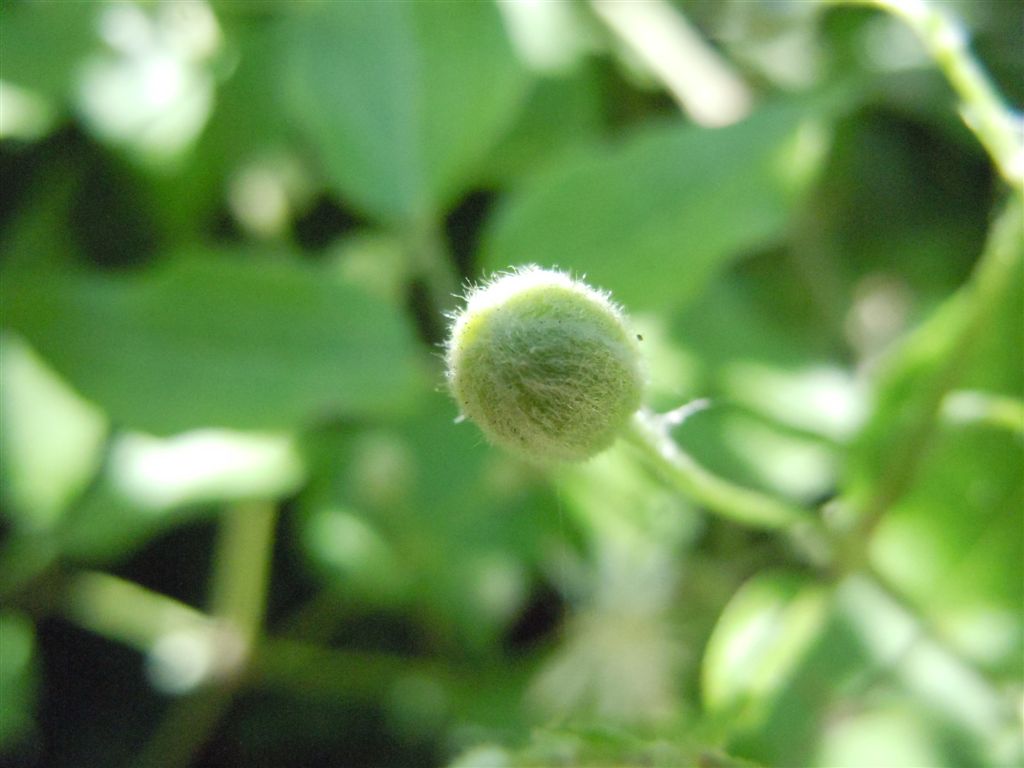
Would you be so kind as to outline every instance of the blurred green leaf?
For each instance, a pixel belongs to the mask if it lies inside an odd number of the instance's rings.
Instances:
[[[456,408],[444,393],[421,400],[422,408],[409,418],[384,428],[337,436],[311,435],[306,442],[314,483],[300,498],[300,534],[303,551],[329,585],[374,604],[391,605],[401,601],[420,606],[436,629],[442,627],[477,650],[491,645],[528,598],[529,574],[539,558],[542,543],[558,531],[561,521],[548,494],[537,488],[539,477],[508,457],[487,448],[473,424],[454,424]],[[385,578],[381,570],[389,559],[397,566]]]
[[[1024,507],[1024,447],[1019,438],[1005,431],[976,427],[942,430],[915,485],[882,522],[872,546],[876,560],[907,593],[936,615],[936,621],[955,623],[958,610],[998,609],[1013,617],[1010,646],[989,637],[996,645],[1004,645],[1003,658],[1015,658],[1019,670],[1022,627],[1019,612],[1024,600],[1024,575],[1021,565],[1024,554],[1024,542],[1021,537],[1021,511]]]
[[[95,564],[122,557],[161,532],[191,520],[214,516],[218,504],[263,499],[280,499],[295,492],[306,479],[306,471],[290,435],[236,432],[216,429],[200,429],[164,438],[129,432],[118,433],[111,439],[102,473],[61,519],[59,528],[54,531],[53,547],[70,560]]]
[[[240,501],[255,498],[278,498],[294,491],[302,483],[304,472],[292,439],[288,435],[235,432],[226,430],[204,429],[161,438],[131,433],[120,433],[112,442],[107,467],[111,479],[123,494],[137,506],[149,511],[159,511],[187,504]]]
[[[782,235],[799,196],[821,156],[823,136],[817,113],[788,103],[766,107],[741,124],[713,131],[670,122],[638,133],[619,143],[578,153],[536,175],[511,196],[485,243],[484,266],[491,270],[527,262],[573,269],[603,288],[614,289],[616,299],[634,309],[680,304],[698,296],[712,276],[731,259]]]
[[[853,500],[860,501],[887,472],[889,462],[907,459],[900,452],[919,447],[912,444],[920,423],[934,418],[941,404],[941,397],[953,386],[967,386],[1020,398],[1024,392],[1024,368],[1020,364],[1019,354],[1024,345],[1024,327],[1019,320],[1024,314],[1024,245],[1019,237],[1022,219],[1020,205],[1010,207],[995,229],[986,254],[986,270],[937,309],[930,318],[892,350],[876,375],[875,394],[871,415],[852,448],[849,466],[849,491]]]
[[[814,765],[823,768],[870,768],[883,765],[887,768],[920,768],[924,766],[946,765],[940,729],[917,710],[902,704],[892,703],[863,711],[854,711],[830,724],[826,731]]]
[[[81,491],[98,468],[107,425],[103,416],[60,381],[21,339],[11,334],[4,334],[0,339],[0,420],[4,425],[0,446],[0,474],[7,511],[28,529],[37,532],[47,528],[57,521],[69,502]]]
[[[702,666],[703,694],[708,715],[726,736],[726,747],[733,753],[771,765],[809,765],[818,737],[834,703],[852,700],[859,691],[851,686],[869,669],[869,659],[835,608],[834,589],[800,573],[776,571],[759,573],[732,597],[714,630],[706,648]]]
[[[113,277],[67,272],[8,270],[0,290],[3,322],[21,332],[83,395],[101,405],[118,425],[161,434],[208,426],[242,429],[288,429],[331,415],[379,415],[394,412],[407,402],[417,381],[411,334],[390,306],[315,270],[285,261],[194,254],[140,275]]]
[[[872,558],[876,565],[948,635],[968,657],[1010,678],[1022,674],[1024,631],[1020,610],[1024,602],[1024,540],[1021,535],[1021,511],[1024,507],[1024,447],[1019,438],[1002,430],[976,426],[942,430],[931,447],[913,488],[886,514],[872,540]]]
[[[401,521],[392,522],[392,530],[401,543],[400,549],[419,581],[418,589],[437,616],[445,618],[462,637],[477,649],[497,640],[528,597],[530,573],[540,558],[543,543],[559,529],[560,521],[552,495],[541,484],[542,477],[512,458],[487,446],[476,427],[468,423],[455,424],[456,407],[444,392],[415,418],[403,426],[402,434],[415,461],[414,479]]]
[[[69,512],[57,532],[54,547],[55,553],[77,564],[99,565],[117,560],[141,546],[159,532],[198,518],[211,517],[216,513],[212,507],[192,507],[181,509],[159,509],[147,508],[126,494],[108,476],[104,476]]]
[[[856,119],[839,121],[827,168],[808,208],[817,248],[825,253],[833,266],[848,282],[884,277],[897,280],[906,289],[918,312],[931,308],[966,278],[979,244],[984,238],[992,200],[992,185],[987,164],[981,161],[982,149],[947,105],[931,103],[944,119],[955,126],[965,141],[962,147],[936,127],[875,106],[862,108]],[[901,77],[888,75],[884,82],[900,112],[926,88],[917,69],[914,80],[903,87]],[[935,75],[927,78],[936,95],[948,87]]]
[[[36,698],[35,633],[32,623],[22,614],[6,611],[0,615],[0,715],[0,756],[13,754],[13,748],[33,725],[33,713]]]
[[[713,402],[706,410],[695,414],[673,432],[679,445],[709,469],[749,487],[767,490],[775,495],[810,504],[830,494],[834,486],[838,461],[836,449],[815,437],[789,430],[775,422],[729,402]]]
[[[184,525],[216,517],[221,503],[254,499],[279,499],[295,490],[302,477],[292,455],[274,456],[281,448],[272,444],[280,439],[268,436],[252,436],[256,452],[265,456],[244,456],[246,435],[220,436],[203,430],[163,440],[136,434],[125,434],[115,439],[107,471],[67,513],[53,538],[54,547],[62,557],[77,564],[99,565],[124,558],[157,536]],[[242,444],[234,448],[222,443],[232,440]]]
[[[666,412],[696,398],[707,398],[708,404],[672,432],[677,443],[709,469],[742,484],[812,504],[833,493],[843,440],[847,440],[862,418],[863,398],[854,378],[830,347],[820,313],[811,309],[805,324],[799,325],[774,305],[764,306],[763,294],[777,295],[784,285],[800,284],[790,259],[777,252],[768,252],[729,269],[671,321],[671,354],[678,356],[674,386],[665,386],[666,352],[657,326],[643,328],[643,348],[651,368],[650,406]]]
[[[843,720],[860,709],[876,706],[878,701],[913,698],[928,732],[944,732],[945,738],[929,745],[939,757],[929,765],[1008,765],[1020,755],[1010,734],[1014,714],[995,688],[933,637],[929,626],[866,577],[853,576],[828,587],[800,574],[763,572],[745,585],[731,600],[709,640],[703,663],[704,698],[709,716],[726,735],[729,751],[773,765],[809,765],[827,755],[830,764],[875,765],[862,762],[864,752],[853,742],[831,737]],[[918,732],[908,732],[892,745],[894,753],[919,749]]]
[[[762,719],[772,699],[792,675],[826,623],[829,611],[829,597],[824,587],[795,574],[775,573],[759,575],[746,584],[733,598],[720,618],[706,649],[703,664],[703,686],[705,703],[712,713],[726,713],[748,727]]]
[[[506,749],[490,744],[475,747],[458,757],[448,768],[537,768],[541,766],[557,766],[564,768],[639,768],[646,766],[698,766],[702,768],[756,768],[756,764],[733,756],[701,743],[698,734],[691,733],[692,722],[672,723],[671,727],[658,729],[626,730],[600,723],[534,729],[527,745],[516,749]]]
[[[602,107],[596,74],[589,69],[582,68],[569,75],[538,78],[534,83],[516,120],[493,148],[488,157],[484,173],[486,180],[499,184],[513,183],[524,174],[545,163],[550,162],[584,142],[592,141],[602,134]]]
[[[1024,493],[1024,445],[1016,433],[982,423],[942,424],[927,430],[921,426],[940,419],[941,396],[954,384],[1019,399],[1024,395],[1024,367],[1020,363],[1020,350],[1024,348],[1024,271],[1019,213],[1001,222],[992,244],[1003,248],[990,263],[1000,267],[955,295],[889,355],[878,376],[873,413],[851,448],[845,481],[846,497],[856,509],[878,509],[885,514],[871,544],[874,562],[894,583],[957,638],[964,651],[993,667],[1020,671],[1024,636],[1019,607],[1024,603],[1024,540],[1020,535]],[[971,627],[979,622],[1004,626],[985,643],[986,631]]]
[[[461,192],[487,150],[513,117],[527,82],[507,39],[497,10],[492,3],[459,4],[457,14],[450,3],[386,3],[336,2],[305,5],[290,12],[286,40],[288,59],[284,74],[285,100],[325,163],[330,182],[348,201],[382,220],[407,223],[438,216]]]
[[[959,390],[950,393],[943,399],[942,418],[953,424],[983,424],[1024,435],[1024,402],[1013,397],[974,390]]]
[[[950,648],[944,628],[931,622],[902,598],[883,588],[872,578],[851,575],[836,586],[836,627],[855,640],[866,656],[861,672],[837,687],[840,695],[832,705],[836,713],[875,708],[879,702],[913,699],[922,724],[944,736],[941,740],[932,739],[931,749],[944,756],[926,764],[960,766],[1019,765],[1024,757],[1017,706],[998,684],[982,674],[958,652]],[[903,740],[892,744],[894,754],[920,748],[918,733],[908,729]],[[863,763],[864,752],[851,741],[843,744],[847,762]],[[834,717],[825,719],[822,743],[827,752],[832,745],[828,726],[842,725]],[[990,623],[987,629],[999,629]]]
[[[76,67],[82,57],[99,43],[92,26],[101,4],[88,2],[74,3],[20,2],[4,2],[0,10],[0,24],[4,26],[3,47],[3,79],[36,91],[61,106],[70,99]]]
[[[403,561],[397,557],[392,547],[365,518],[354,510],[335,506],[315,509],[311,514],[302,516],[301,544],[314,565],[331,585],[351,596],[365,597],[377,604],[385,604],[408,592],[410,576]]]

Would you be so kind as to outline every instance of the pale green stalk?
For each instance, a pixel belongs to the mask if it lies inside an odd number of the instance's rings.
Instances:
[[[136,762],[141,768],[183,768],[191,763],[229,707],[240,684],[262,627],[273,547],[277,511],[270,502],[252,502],[235,505],[226,510],[222,520],[212,579],[211,610],[214,620],[220,622],[225,654],[232,654],[230,668],[221,669],[219,679],[193,695],[172,705]]]
[[[626,435],[630,442],[640,450],[648,461],[678,490],[689,498],[701,504],[714,513],[743,524],[761,528],[780,529],[813,522],[814,518],[810,511],[761,493],[732,483],[710,472],[681,450],[669,434],[668,425],[660,416],[642,409],[633,416]]]
[[[944,400],[956,385],[978,339],[985,331],[992,313],[1012,284],[1014,272],[1024,256],[1024,207],[1020,198],[1013,196],[993,225],[987,245],[976,266],[964,298],[967,306],[949,346],[949,353],[922,385],[926,397],[923,408],[915,422],[907,427],[902,440],[896,444],[887,462],[887,469],[866,506],[860,511],[857,526],[851,540],[854,548],[863,551],[871,534],[885,513],[910,487],[937,426]]]
[[[254,642],[262,625],[265,608],[265,599],[269,579],[276,514],[274,506],[268,502],[251,502],[228,507],[222,521],[220,535],[215,556],[210,610],[214,616],[232,626],[248,644]]]
[[[978,391],[955,391],[948,394],[942,403],[942,416],[951,423],[983,424],[1024,437],[1024,401],[1010,396]]]
[[[149,652],[160,638],[177,630],[212,629],[213,621],[209,616],[190,606],[121,578],[100,572],[85,571],[75,575],[70,580],[63,594],[63,613],[70,620],[89,631],[133,647],[144,653]]]
[[[974,133],[989,154],[997,170],[1018,194],[1024,194],[1024,118],[1012,110],[999,93],[984,70],[969,50],[967,31],[962,23],[938,4],[922,0],[825,0],[835,4],[843,3],[874,6],[894,14],[910,27],[953,88],[960,101],[960,113],[969,129]]]

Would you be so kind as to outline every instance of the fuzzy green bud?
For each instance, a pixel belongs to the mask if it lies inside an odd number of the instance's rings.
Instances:
[[[623,314],[608,296],[561,272],[530,266],[504,274],[468,294],[465,308],[455,317],[446,351],[448,384],[464,415],[476,423],[491,441],[535,462],[584,460],[608,447],[640,406],[643,389],[641,357],[635,334],[630,332]]]

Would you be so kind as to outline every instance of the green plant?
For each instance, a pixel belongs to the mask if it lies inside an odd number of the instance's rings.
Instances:
[[[642,765],[1003,768],[1021,763],[1024,606],[1024,289],[1021,5],[1003,0],[436,2],[127,2],[2,4],[0,47],[0,425],[0,763],[21,768],[448,765],[589,768]],[[487,277],[448,335],[443,335],[459,284]]]
[[[446,349],[447,375],[450,389],[464,416],[475,422],[490,440],[535,463],[584,460],[607,448],[619,437],[627,437],[680,488],[719,511],[749,523],[775,527],[807,520],[806,514],[786,504],[736,486],[712,475],[675,447],[666,431],[676,420],[657,416],[642,407],[644,375],[638,334],[630,328],[623,309],[614,304],[609,296],[562,272],[527,266],[498,276],[467,294],[464,307],[454,315]]]

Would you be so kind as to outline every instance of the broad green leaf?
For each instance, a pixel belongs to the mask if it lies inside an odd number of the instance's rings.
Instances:
[[[0,446],[0,472],[7,509],[24,528],[38,532],[53,525],[76,494],[81,492],[98,467],[107,426],[102,414],[72,391],[39,359],[23,340],[12,334],[5,334],[0,339],[0,420],[4,425]]]
[[[808,231],[824,258],[824,264],[851,282],[865,280],[864,289],[884,278],[901,287],[912,301],[905,311],[914,312],[933,305],[963,280],[970,268],[977,244],[984,236],[992,200],[992,184],[980,146],[947,103],[933,102],[935,117],[917,114],[910,120],[897,118],[922,91],[945,92],[948,86],[938,77],[915,70],[902,73],[887,73],[881,100],[900,102],[892,107],[876,104],[861,110],[856,119],[843,121],[837,128],[828,168],[808,205]],[[880,82],[868,82],[859,99],[873,101]],[[945,123],[957,131],[957,138],[942,135]],[[916,139],[928,135],[927,151]],[[828,288],[827,273],[821,287]]]
[[[866,768],[883,765],[887,768],[918,768],[945,764],[939,729],[925,718],[910,700],[901,706],[891,704],[857,712],[829,724],[814,765],[823,768]]]
[[[96,3],[5,2],[0,10],[0,24],[4,26],[2,78],[20,86],[34,90],[61,106],[69,99],[76,68],[87,53],[98,45],[98,37],[93,30],[97,9],[103,6]]]
[[[870,418],[851,448],[844,485],[846,499],[856,511],[875,508],[883,516],[871,544],[875,565],[953,638],[963,652],[996,671],[1020,673],[1024,632],[1019,610],[1024,598],[1024,540],[1020,535],[1024,502],[1024,446],[1015,431],[984,423],[943,423],[940,395],[955,386],[1020,400],[1024,394],[1024,371],[1019,354],[1024,345],[1024,255],[1019,237],[1020,218],[1004,220],[1005,249],[1002,272],[987,272],[986,293],[980,293],[977,281],[955,295],[898,347],[883,365],[875,385],[875,400]]]
[[[938,765],[1016,764],[1014,740],[997,743],[1013,729],[1014,714],[997,689],[938,641],[930,625],[893,599],[867,577],[853,576],[827,586],[795,573],[761,573],[740,589],[728,604],[710,638],[703,661],[703,695],[708,714],[725,730],[729,751],[771,765],[810,765],[824,752],[842,764],[857,758],[857,750],[833,740],[833,728],[840,714],[887,699],[913,701],[924,722],[949,736],[934,746],[943,756]],[[894,751],[917,749],[914,733],[907,733],[905,743],[892,743]]]
[[[838,461],[836,449],[816,437],[789,430],[780,422],[763,417],[729,401],[712,399],[709,408],[695,414],[673,432],[677,444],[703,465],[721,476],[752,488],[758,489],[811,506],[818,500],[829,495],[834,485]]]
[[[101,565],[117,560],[134,551],[159,534],[188,522],[212,518],[216,513],[215,506],[156,507],[148,500],[140,500],[127,491],[109,473],[102,476],[66,514],[53,539],[53,557],[59,556],[77,564]]]
[[[733,266],[671,321],[672,347],[690,357],[694,374],[688,388],[654,406],[666,409],[678,406],[682,398],[707,397],[717,404],[737,404],[783,426],[836,441],[847,441],[863,421],[864,399],[842,350],[842,329],[823,299],[814,293],[813,281],[838,282],[838,276],[829,273],[832,266],[825,256],[796,268],[797,259],[772,250]]]
[[[934,439],[912,489],[886,513],[871,543],[872,558],[878,568],[927,614],[968,657],[1000,674],[1020,676],[1024,629],[1019,608],[1024,602],[1022,515],[1024,508],[1024,449],[1019,438],[1004,430],[983,426],[966,426],[942,430]]]
[[[446,393],[424,401],[429,406],[415,419],[404,424],[401,433],[415,461],[414,483],[402,508],[401,529],[395,524],[391,530],[401,538],[401,551],[415,563],[410,570],[420,581],[419,588],[436,614],[453,619],[465,640],[478,647],[494,640],[516,614],[530,587],[526,569],[540,559],[543,540],[559,530],[560,521],[552,495],[539,486],[540,478],[509,457],[487,448],[473,424],[454,424],[456,408]]]
[[[376,415],[393,412],[406,402],[417,380],[411,335],[394,308],[316,270],[285,261],[272,261],[252,256],[247,260],[211,254],[173,260],[142,274],[115,277],[73,272],[9,270],[2,282],[3,323],[21,332],[39,353],[83,395],[103,407],[117,425],[161,435],[202,427],[266,430],[293,428],[330,415]]]
[[[807,765],[832,704],[852,698],[851,688],[869,668],[867,656],[835,609],[834,589],[795,572],[762,572],[745,584],[731,599],[709,639],[702,665],[703,696],[707,713],[726,733],[728,751],[770,765]]]
[[[300,544],[319,574],[348,598],[386,605],[415,604],[474,649],[493,644],[527,597],[529,566],[539,560],[543,538],[556,535],[561,522],[552,498],[535,487],[538,475],[527,471],[507,456],[488,450],[471,424],[455,424],[456,406],[445,393],[419,400],[420,412],[384,428],[331,434],[324,430],[307,436],[307,455],[313,482],[299,500]],[[397,566],[385,576],[380,570],[390,560]]]
[[[584,725],[571,724],[532,730],[528,742],[514,750],[501,748],[490,743],[472,747],[449,764],[448,768],[536,768],[540,766],[559,766],[565,768],[640,768],[644,766],[706,766],[710,768],[754,768],[755,764],[727,755],[720,750],[702,743],[691,722],[673,723],[656,731],[629,729],[598,721]]]
[[[106,468],[117,490],[136,507],[150,513],[189,504],[241,501],[253,498],[278,498],[294,491],[302,482],[304,471],[292,439],[286,435],[234,432],[225,430],[203,429],[163,438],[134,433],[120,433],[112,442]]]
[[[517,119],[490,152],[484,170],[485,180],[495,184],[514,183],[515,179],[538,166],[549,162],[580,144],[595,140],[600,134],[602,117],[597,75],[589,69],[582,68],[577,72],[567,75],[537,79],[530,90]]]
[[[901,598],[897,599],[870,578],[854,575],[837,584],[835,605],[837,621],[863,650],[870,663],[841,690],[847,702],[862,699],[868,707],[882,699],[879,689],[890,687],[887,698],[912,697],[917,711],[946,734],[948,739],[934,746],[950,753],[944,759],[919,764],[959,765],[1019,765],[1024,754],[1024,743],[1020,741],[1019,715],[1002,688],[950,647],[945,628],[933,623],[929,617],[919,615]],[[908,732],[909,744],[892,743],[894,755],[907,747],[914,747],[914,734]],[[823,742],[827,750],[831,739],[827,728]],[[835,706],[842,709],[844,701],[837,700]]]
[[[307,4],[290,10],[285,39],[287,58],[284,75],[285,102],[326,165],[327,176],[334,188],[363,211],[389,222],[411,222],[439,215],[463,190],[483,156],[514,115],[527,81],[507,40],[497,10],[492,3],[394,2],[332,2]]]
[[[778,238],[784,231],[795,204],[821,154],[823,133],[813,114],[790,104],[768,106],[740,125],[713,131],[672,122],[642,131],[615,145],[601,146],[576,154],[534,177],[510,197],[485,244],[485,267],[495,270],[522,263],[558,266],[585,274],[595,284],[614,291],[615,297],[633,309],[680,304],[698,295],[712,276],[729,260]]]
[[[218,505],[258,499],[280,499],[296,492],[308,475],[291,436],[284,434],[237,432],[218,429],[201,429],[162,438],[131,432],[119,432],[110,442],[103,472],[63,518],[54,539],[61,555],[77,561],[100,563],[125,555],[161,532],[185,522],[214,514]]]
[[[388,603],[392,598],[408,589],[410,575],[387,541],[360,515],[353,510],[340,507],[330,507],[316,510],[308,515],[303,515],[302,530],[302,545],[314,565],[330,583],[335,583],[347,595],[365,596],[377,603]]]
[[[824,588],[795,574],[761,574],[749,582],[734,596],[720,619],[708,644],[703,661],[703,691],[706,705],[712,713],[727,713],[748,726],[764,718],[773,699],[788,682],[826,623],[829,612],[829,596]]]

